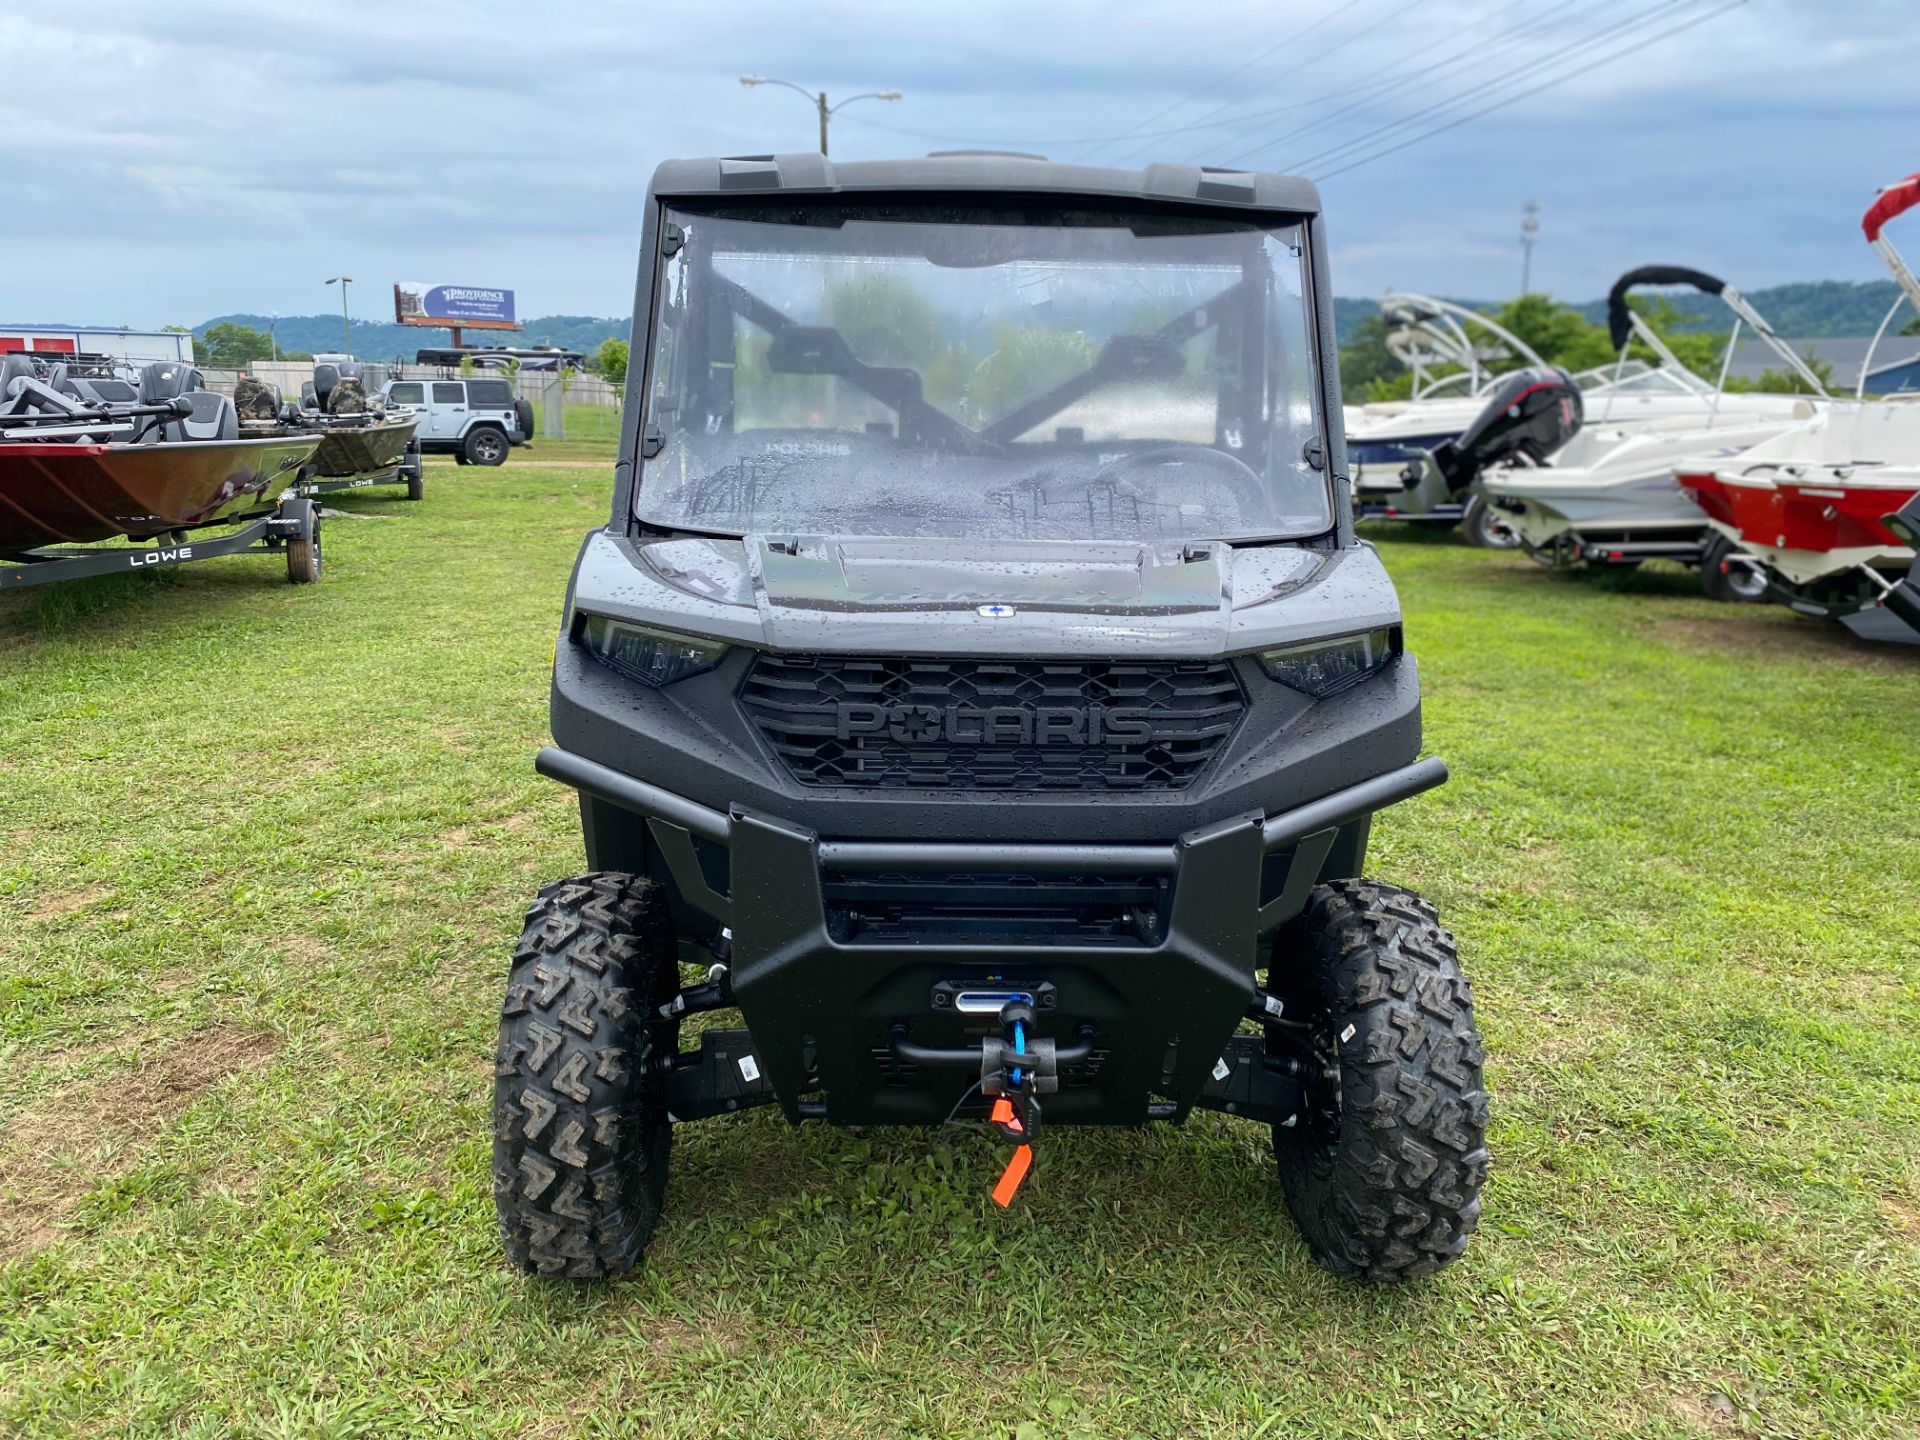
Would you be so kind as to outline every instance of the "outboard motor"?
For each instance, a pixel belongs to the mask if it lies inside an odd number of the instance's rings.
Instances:
[[[1518,370],[1503,381],[1479,416],[1456,438],[1443,442],[1431,453],[1431,461],[1455,496],[1466,490],[1487,467],[1520,456],[1538,464],[1567,443],[1580,429],[1584,415],[1581,391],[1565,371],[1549,365]]]
[[[334,387],[341,375],[341,366],[330,362],[315,364],[311,389],[315,405],[325,412],[329,407],[329,400]],[[307,387],[303,385],[303,399]]]

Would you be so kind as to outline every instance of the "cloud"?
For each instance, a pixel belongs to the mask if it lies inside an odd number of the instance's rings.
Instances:
[[[0,317],[185,324],[225,311],[319,311],[333,300],[325,276],[354,273],[356,313],[383,314],[385,284],[404,275],[514,286],[524,314],[625,310],[648,173],[663,157],[809,147],[817,122],[804,97],[773,87],[742,91],[742,70],[780,76],[834,95],[898,86],[905,103],[860,102],[833,123],[838,158],[909,154],[971,142],[1043,146],[1063,160],[1230,159],[1324,171],[1357,157],[1369,162],[1325,181],[1337,290],[1364,295],[1392,286],[1494,297],[1517,283],[1519,205],[1533,197],[1545,207],[1535,275],[1571,298],[1598,295],[1619,270],[1651,260],[1694,261],[1746,285],[1879,273],[1852,224],[1877,187],[1920,165],[1900,76],[1920,65],[1910,0],[1855,0],[1841,18],[1813,0],[1757,0],[1615,63],[1579,74],[1579,64],[1713,8],[1718,0],[1422,0],[1313,0],[1299,7],[1240,0],[913,3],[573,0],[565,7],[449,0],[367,9],[186,0],[158,8],[103,4],[0,13],[0,212],[9,216],[12,264],[0,273]],[[1441,134],[1432,126],[1549,80],[1552,88]]]

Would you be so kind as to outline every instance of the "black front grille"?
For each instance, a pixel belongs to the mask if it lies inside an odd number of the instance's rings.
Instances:
[[[803,784],[826,787],[926,790],[1073,791],[1170,791],[1188,787],[1227,743],[1245,711],[1245,696],[1227,662],[975,660],[760,655],[756,658],[739,692],[742,705],[783,764]]]

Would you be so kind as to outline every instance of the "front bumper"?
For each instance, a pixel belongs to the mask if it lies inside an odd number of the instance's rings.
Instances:
[[[1246,813],[1202,825],[1165,844],[823,839],[812,829],[737,805],[724,813],[566,750],[547,747],[536,758],[537,770],[580,791],[588,804],[614,808],[643,822],[678,900],[731,930],[731,983],[761,1068],[790,1118],[821,1113],[836,1123],[931,1123],[943,1118],[969,1082],[961,1072],[918,1067],[895,1053],[893,1038],[903,1024],[917,1045],[972,1045],[994,1030],[993,1016],[961,1014],[942,999],[967,986],[1043,994],[1047,1036],[1067,1045],[1091,1025],[1093,1053],[1067,1071],[1047,1107],[1050,1122],[1137,1124],[1155,1115],[1178,1120],[1202,1095],[1254,991],[1262,936],[1298,914],[1340,836],[1379,809],[1444,782],[1447,767],[1436,758],[1405,765],[1279,814]],[[1051,876],[1083,904],[1110,888],[1141,896],[1130,928],[1049,927],[1033,897]],[[974,916],[965,911],[971,885],[1001,897]],[[858,897],[877,889],[893,899],[862,915]]]

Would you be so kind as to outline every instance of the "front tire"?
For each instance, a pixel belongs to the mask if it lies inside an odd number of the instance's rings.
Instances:
[[[596,1280],[624,1273],[638,1263],[659,1222],[668,1175],[671,1126],[657,1061],[677,1049],[678,1023],[660,1021],[657,1011],[679,988],[676,949],[664,897],[654,884],[629,875],[604,871],[548,885],[530,909],[514,957],[500,1028],[494,1099],[493,1187],[502,1237],[509,1260],[529,1273]]]
[[[1477,1223],[1488,1158],[1484,1142],[1488,1101],[1482,1084],[1483,1048],[1473,1024],[1471,992],[1457,962],[1456,946],[1431,905],[1410,891],[1369,881],[1343,880],[1316,887],[1306,910],[1284,939],[1298,959],[1290,976],[1277,954],[1272,986],[1296,992],[1310,1018],[1308,1108],[1292,1126],[1274,1126],[1273,1146],[1289,1206],[1316,1262],[1336,1273],[1371,1282],[1403,1281],[1434,1273],[1461,1255]]]

